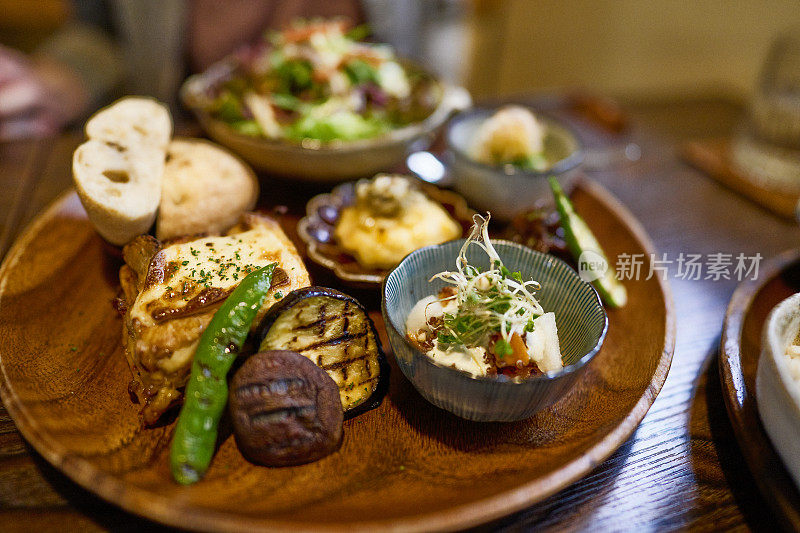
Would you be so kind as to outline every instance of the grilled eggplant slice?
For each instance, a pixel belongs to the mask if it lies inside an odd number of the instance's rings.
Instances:
[[[321,287],[308,287],[293,291],[268,311],[257,331],[259,351],[280,350],[289,350],[297,352],[306,357],[326,371],[338,386],[343,409],[349,417],[379,405],[388,383],[388,369],[376,330],[364,307],[354,298],[333,289]]]

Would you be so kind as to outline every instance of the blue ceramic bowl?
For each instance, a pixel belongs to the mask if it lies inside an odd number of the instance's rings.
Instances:
[[[524,279],[535,279],[542,285],[536,296],[544,309],[555,313],[564,366],[561,370],[531,377],[522,381],[512,381],[504,377],[475,377],[465,372],[437,364],[407,340],[405,325],[408,314],[417,301],[426,296],[437,293],[445,284],[439,280],[427,281],[436,273],[453,268],[464,239],[419,249],[409,254],[385,279],[382,289],[382,313],[398,366],[423,397],[435,405],[465,419],[480,421],[513,421],[527,418],[560,399],[580,377],[587,364],[600,349],[607,330],[607,317],[596,291],[579,277],[571,267],[559,259],[508,241],[491,241],[504,263],[512,271],[520,271]],[[466,256],[470,263],[483,268],[489,263],[485,252],[476,246],[471,246]]]

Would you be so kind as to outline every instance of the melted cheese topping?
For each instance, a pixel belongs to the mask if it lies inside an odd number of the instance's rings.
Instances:
[[[147,283],[136,299],[131,311],[132,318],[137,319],[145,326],[154,324],[170,316],[182,315],[194,307],[202,308],[205,299],[211,303],[225,298],[244,278],[248,273],[275,262],[289,276],[289,283],[282,287],[275,287],[269,293],[265,305],[270,305],[290,291],[309,284],[308,275],[295,249],[278,227],[274,229],[266,225],[259,225],[249,231],[228,236],[209,237],[168,246],[158,252],[151,262]]]

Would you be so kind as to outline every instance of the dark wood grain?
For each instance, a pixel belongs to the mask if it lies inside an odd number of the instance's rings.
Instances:
[[[0,160],[8,177],[3,183],[2,194],[0,198],[0,250],[0,256],[4,255],[21,229],[27,207],[31,202],[31,198],[40,170],[44,152],[43,141],[27,141],[16,143],[0,143]]]
[[[492,530],[515,531],[522,527],[549,530],[575,529],[592,531],[654,529],[726,530],[740,527],[773,532],[778,524],[745,464],[726,413],[718,380],[717,357],[720,334],[726,306],[737,284],[737,280],[693,281],[678,278],[672,269],[669,281],[675,298],[678,321],[676,350],[670,373],[662,391],[630,441],[586,478],[536,506],[491,525]],[[627,104],[633,130],[622,142],[636,142],[641,148],[642,160],[590,174],[613,192],[641,221],[659,251],[674,259],[681,253],[760,253],[766,258],[800,243],[800,230],[678,160],[678,149],[688,140],[705,137],[721,137],[732,133],[742,115],[740,105],[727,99],[709,99]],[[613,145],[613,141],[599,139],[579,123],[578,128],[589,144]]]
[[[756,377],[761,348],[762,331],[768,315],[773,308],[783,300],[800,291],[800,249],[789,251],[772,259],[765,265],[760,279],[748,281],[739,286],[734,293],[727,311],[720,346],[720,372],[725,402],[737,437],[742,446],[744,455],[760,489],[767,495],[767,500],[787,531],[800,529],[800,493],[782,463],[761,422],[756,405]]]
[[[666,378],[675,341],[671,297],[660,279],[630,281],[628,306],[609,312],[609,329],[604,346],[579,384],[563,400],[529,420],[511,424],[472,424],[426,404],[396,369],[383,406],[347,422],[342,450],[311,465],[277,469],[257,468],[243,460],[230,437],[223,442],[204,481],[187,488],[171,482],[167,460],[172,424],[145,430],[126,389],[130,376],[120,341],[121,320],[110,304],[118,290],[116,258],[107,255],[74,193],[68,193],[34,221],[10,251],[0,271],[0,371],[0,391],[20,430],[39,453],[79,484],[130,511],[177,526],[219,530],[256,527],[360,529],[393,528],[425,531],[474,525],[529,505],[584,475],[625,441],[649,408]],[[588,182],[573,193],[576,210],[586,218],[609,253],[650,254],[653,249],[639,225],[598,185]],[[55,311],[69,300],[69,313]],[[379,330],[384,329],[378,314],[373,312]]]
[[[622,447],[587,476],[540,503],[480,528],[499,531],[540,530],[617,530],[688,529],[704,531],[737,529],[776,530],[774,515],[745,464],[726,412],[717,369],[719,338],[726,307],[737,284],[736,280],[688,281],[673,276],[669,280],[675,296],[678,334],[672,367],[664,387],[638,429]],[[592,177],[612,191],[643,224],[658,250],[674,257],[681,252],[759,252],[768,258],[800,243],[800,228],[784,221],[681,162],[676,154],[685,141],[707,137],[724,137],[733,133],[742,117],[742,104],[727,98],[633,102],[624,105],[631,128],[623,137],[613,136],[565,113],[589,149],[618,148],[631,141],[641,147],[641,160],[591,172]],[[0,410],[0,530],[79,530],[150,531],[158,527],[101,501],[58,472],[27,446],[9,418]],[[34,195],[19,229],[69,184],[69,158],[80,137],[79,133],[58,138],[36,155],[38,172]],[[9,149],[28,153],[29,144],[0,145],[0,203],[18,186],[19,175],[5,155]],[[289,204],[298,203],[326,189],[301,190],[288,184],[269,189]],[[314,271],[316,280],[328,285],[336,280]],[[369,294],[357,293],[363,301]]]

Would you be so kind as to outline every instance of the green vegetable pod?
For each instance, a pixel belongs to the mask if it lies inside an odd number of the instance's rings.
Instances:
[[[273,272],[277,264],[273,263],[249,274],[235,289],[215,314],[200,339],[192,366],[190,378],[186,387],[184,403],[177,422],[170,449],[170,465],[173,478],[180,484],[191,484],[202,478],[208,468],[214,453],[219,421],[226,406],[228,395],[227,374],[241,347],[247,338],[250,328],[271,286]]]
[[[576,262],[580,265],[583,254],[593,254],[606,268],[598,271],[590,270],[586,273],[592,278],[591,282],[607,305],[614,308],[624,307],[627,301],[627,292],[625,287],[617,278],[614,268],[609,262],[604,251],[586,223],[574,210],[572,203],[563,191],[555,178],[550,177],[549,182],[553,193],[568,247]]]

